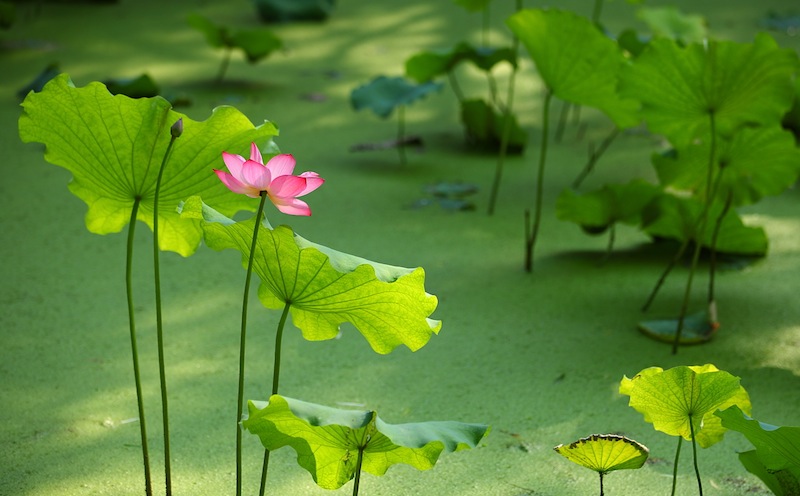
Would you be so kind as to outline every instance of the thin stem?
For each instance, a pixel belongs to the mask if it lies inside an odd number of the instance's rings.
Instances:
[[[273,374],[272,395],[278,394],[281,362],[282,337],[285,326],[291,305],[291,302],[286,302],[278,326],[276,333]],[[262,471],[259,495],[263,496],[265,492],[266,482],[269,463],[270,450],[265,449],[264,457],[262,465]]]
[[[562,104],[558,122],[554,135],[554,142],[559,143],[562,141],[563,135],[565,129],[566,121],[568,117],[571,106],[571,103],[565,100],[562,103]]]
[[[692,419],[690,414],[689,419],[690,432],[692,439],[693,462],[697,480],[699,492],[699,496],[703,496],[702,482],[701,481],[698,464],[697,463],[697,458],[696,443]]]
[[[397,147],[399,155],[400,163],[401,165],[405,165],[407,162],[405,150],[405,106],[401,104],[398,108],[398,124]]]
[[[713,326],[718,326],[715,298],[715,280],[717,261],[717,255],[716,246],[719,233],[721,229],[723,220],[729,211],[732,205],[732,194],[730,191],[726,198],[725,204],[719,216],[717,217],[712,236],[711,245],[709,282],[708,293],[709,319],[709,323]],[[720,183],[718,178],[717,184]],[[723,174],[721,170],[720,176]]]
[[[600,496],[604,496],[604,487],[603,483],[604,479],[604,473],[599,471],[600,494]]]
[[[616,224],[612,223],[608,228],[609,232],[609,237],[606,252],[603,258],[601,263],[607,262],[610,258],[614,247],[616,235]]]
[[[138,352],[136,336],[133,298],[132,289],[132,274],[133,242],[138,210],[142,199],[138,197],[134,200],[129,224],[126,255],[126,288],[130,335],[133,368],[140,424],[140,430],[145,481],[146,496],[153,496],[151,479],[145,415],[141,384],[139,368]]]
[[[231,57],[232,52],[232,48],[226,48],[216,79],[216,81],[218,84],[222,82],[227,71]]]
[[[712,110],[709,115],[710,119],[710,127],[711,139],[708,168],[706,182],[706,196],[702,211],[699,220],[699,226],[695,236],[695,242],[690,271],[687,281],[680,313],[675,337],[672,348],[672,355],[677,354],[678,349],[686,315],[688,308],[694,274],[696,270],[705,235],[705,229],[711,204],[716,193],[716,187],[712,188],[716,149],[716,137],[715,116]]]
[[[167,496],[171,496],[172,492],[171,481],[171,466],[170,445],[168,403],[163,340],[163,321],[162,317],[159,245],[159,216],[159,199],[163,174],[171,149],[178,136],[172,135],[160,167],[155,187],[153,213],[153,253],[155,296],[157,341],[162,410],[163,433],[164,437],[165,483]]]
[[[493,215],[497,199],[509,142],[513,113],[512,113],[517,71],[517,65],[514,65],[509,79],[507,97],[504,112],[504,116],[503,129],[496,167],[494,179],[492,184],[488,208],[488,215]],[[519,49],[519,38],[514,35],[512,45],[512,51],[516,61]],[[522,0],[517,0],[515,9],[519,12],[522,8]]]
[[[592,16],[592,20],[595,24],[599,23],[603,7],[603,0],[595,0],[593,12]]]
[[[682,243],[678,250],[662,273],[642,308],[643,313],[647,311],[654,300],[658,292],[669,274],[675,266],[682,258],[689,245],[690,239],[686,239]]]
[[[677,479],[677,474],[679,458],[682,445],[682,437],[678,435],[678,444],[677,446],[673,469],[673,480],[672,487],[671,496],[675,495]]]
[[[590,153],[587,163],[581,173],[577,176],[572,185],[573,188],[577,189],[585,178],[594,170],[596,163],[607,150],[619,134],[621,129],[615,126],[611,133],[603,140],[598,148]]]
[[[549,108],[552,97],[552,93],[549,88],[546,91],[543,105],[542,124],[542,135],[540,147],[540,155],[537,179],[535,204],[533,224],[531,228],[530,235],[526,241],[526,246],[527,250],[526,255],[525,270],[530,273],[533,268],[533,253],[541,221],[542,200],[543,194],[544,170],[546,161],[548,142],[549,118]]]
[[[359,447],[357,462],[355,473],[354,484],[352,496],[358,496],[363,459],[363,455],[364,447]]]
[[[242,433],[239,423],[241,419],[243,411],[244,382],[247,318],[247,314],[249,294],[253,263],[257,243],[257,239],[265,204],[267,197],[266,192],[262,190],[259,206],[255,218],[254,229],[248,262],[243,296],[240,341],[239,373],[238,384],[236,430],[236,495],[241,496],[242,486],[241,476],[242,470]]]

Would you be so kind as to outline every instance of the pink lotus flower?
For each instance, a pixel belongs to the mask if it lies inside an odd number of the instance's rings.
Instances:
[[[223,152],[222,156],[229,172],[213,169],[218,177],[232,192],[246,195],[253,198],[259,198],[262,192],[265,192],[274,205],[282,212],[291,215],[311,216],[311,210],[305,202],[297,198],[315,190],[323,184],[324,180],[316,172],[304,172],[298,176],[292,175],[296,162],[291,154],[280,154],[272,157],[265,165],[261,154],[256,144],[252,142],[250,159],[246,160],[243,156]]]

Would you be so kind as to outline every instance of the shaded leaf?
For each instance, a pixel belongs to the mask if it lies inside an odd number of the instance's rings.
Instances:
[[[439,52],[431,51],[424,51],[411,56],[405,63],[406,76],[418,82],[424,82],[429,81],[438,76],[446,74],[451,71],[462,62],[470,60],[476,67],[485,72],[490,72],[495,65],[502,62],[507,62],[516,68],[517,62],[513,49],[506,47],[502,48],[476,47],[467,42],[461,42],[448,51]]]
[[[20,99],[24,99],[31,91],[36,92],[40,92],[49,81],[57,76],[61,73],[60,67],[58,63],[51,63],[46,66],[34,79],[25,86],[18,90],[17,95]]]
[[[766,196],[778,195],[796,182],[800,173],[800,149],[796,148],[794,136],[777,125],[766,127],[744,128],[729,140],[718,139],[717,156],[720,165],[716,174],[723,173],[717,197],[724,198],[731,194],[733,205],[744,205],[754,203]],[[674,153],[663,155],[655,155],[653,159],[661,184],[680,190],[689,191],[699,197],[706,197],[707,167],[710,148],[708,140],[697,143],[692,143]]]
[[[619,393],[630,396],[629,405],[644,415],[644,420],[653,424],[654,429],[673,436],[680,436],[691,441],[691,429],[693,428],[697,442],[702,447],[708,447],[722,440],[725,430],[719,418],[713,415],[717,410],[737,405],[749,412],[751,408],[749,396],[740,383],[739,378],[718,369],[712,364],[700,366],[680,366],[665,370],[659,367],[653,367],[642,370],[631,379],[625,377],[620,381]]]
[[[9,29],[14,24],[16,17],[16,10],[15,6],[12,2],[4,1],[0,1],[0,29]]]
[[[768,469],[774,471],[789,468],[800,469],[800,427],[788,426],[776,426],[760,422],[748,416],[749,412],[734,405],[723,411],[716,412],[716,416],[722,420],[722,426],[741,433],[753,444],[760,460]]]
[[[616,43],[599,31],[590,20],[568,11],[528,9],[520,11],[509,17],[506,23],[526,47],[547,87],[559,98],[573,103],[598,108],[608,115],[619,128],[632,127],[640,122],[636,110],[638,104],[634,99],[622,99],[617,92],[617,79],[624,62],[623,54]]]
[[[700,15],[685,14],[672,5],[663,7],[642,7],[637,12],[637,17],[645,22],[653,35],[657,37],[667,37],[685,43],[701,42],[707,38],[707,24],[705,18]]]
[[[249,416],[243,423],[244,428],[259,437],[266,448],[271,451],[288,445],[296,451],[298,464],[308,471],[319,486],[328,489],[337,489],[354,477],[359,452],[363,452],[363,470],[377,476],[384,475],[390,466],[399,463],[410,465],[419,470],[427,470],[434,466],[442,451],[452,452],[476,447],[482,438],[488,434],[489,426],[446,421],[400,424],[395,425],[386,423],[373,411],[342,410],[273,395],[268,403],[248,401]]]
[[[679,344],[700,344],[708,341],[716,334],[717,327],[710,322],[710,318],[707,312],[703,311],[685,316],[683,320],[683,324]],[[654,339],[671,344],[675,342],[679,320],[676,318],[671,319],[660,319],[643,321],[638,324],[639,330],[648,336]]]
[[[587,193],[579,194],[569,189],[565,189],[558,198],[556,205],[556,214],[559,219],[577,223],[588,232],[598,235],[613,224],[619,222],[631,225],[639,225],[642,220],[642,209],[662,193],[660,188],[645,181],[637,179],[625,184],[617,185],[609,184],[598,190]]]
[[[393,77],[379,76],[368,83],[351,90],[351,105],[357,111],[367,107],[384,119],[390,116],[396,106],[410,104],[434,91],[440,90],[444,86],[440,83],[430,82],[415,84],[402,77]]]
[[[454,3],[471,12],[476,12],[484,10],[488,7],[492,0],[454,0]]]
[[[111,94],[115,95],[120,94],[133,98],[152,97],[159,95],[159,89],[156,83],[149,75],[145,73],[135,78],[125,79],[108,80],[103,83]]]
[[[468,140],[472,145],[496,150],[500,149],[506,116],[495,111],[484,99],[468,99],[461,102],[461,120],[464,125]],[[516,117],[512,114],[508,117],[511,119],[507,147],[507,153],[514,154],[521,154],[527,143],[528,133],[520,127]]]
[[[43,143],[46,147],[45,158],[50,163],[68,169],[73,176],[68,189],[87,204],[86,225],[89,231],[98,234],[118,233],[128,224],[135,200],[142,199],[137,218],[152,228],[154,191],[159,168],[170,139],[170,127],[179,119],[183,119],[184,134],[175,142],[163,176],[159,208],[159,247],[188,256],[195,251],[203,236],[199,221],[179,217],[176,209],[180,202],[194,194],[202,194],[228,216],[242,209],[254,210],[256,206],[244,196],[231,193],[212,173],[211,168],[220,163],[222,150],[244,153],[252,142],[269,142],[277,133],[277,128],[269,122],[257,127],[233,107],[218,107],[207,120],[198,122],[171,110],[169,102],[162,98],[132,99],[122,95],[112,96],[101,83],[93,83],[76,89],[67,75],[62,74],[46,85],[42,92],[30,94],[22,104],[23,112],[19,120],[19,130],[22,141]]]
[[[283,46],[282,40],[271,31],[266,29],[242,30],[231,31],[226,27],[216,25],[210,20],[198,14],[190,14],[187,19],[188,25],[202,32],[210,46],[217,48],[241,49],[250,63],[255,63],[265,58]]]
[[[415,351],[425,345],[433,334],[439,332],[442,322],[428,318],[437,307],[437,298],[424,291],[424,272],[422,268],[411,269],[382,264],[344,253],[311,242],[294,233],[288,226],[270,227],[267,223],[260,225],[253,269],[261,280],[258,293],[263,306],[272,309],[282,309],[288,301],[294,325],[300,329],[305,339],[314,341],[334,339],[338,334],[340,325],[348,321],[357,328],[376,352],[385,354],[402,344]],[[182,206],[182,215],[202,220],[206,244],[214,250],[235,249],[241,252],[243,266],[247,265],[255,219],[237,223],[202,203],[198,197],[192,197]]]
[[[677,147],[682,147],[697,139],[708,139],[710,130],[710,114],[714,115],[717,130],[723,135],[730,135],[743,125],[767,125],[778,122],[791,105],[794,91],[792,78],[798,67],[797,56],[792,50],[779,48],[773,39],[761,33],[752,44],[712,41],[705,44],[691,44],[683,48],[671,39],[658,39],[651,41],[647,47],[621,75],[619,88],[623,96],[640,100],[644,117],[651,131],[665,135]]]
[[[739,452],[738,458],[747,471],[759,477],[775,496],[796,496],[800,494],[800,467],[793,466],[789,468],[778,470],[771,470],[766,467],[759,458],[756,450],[752,450],[745,452]]]
[[[695,198],[683,198],[668,193],[658,197],[643,210],[643,228],[650,236],[672,239],[682,242],[688,240],[695,240],[698,227],[698,221],[704,206]],[[735,210],[730,209],[723,218],[716,244],[716,251],[721,253],[762,256],[766,254],[768,247],[768,240],[762,228],[746,226]],[[711,206],[708,217],[714,222],[723,210],[723,206],[718,202]],[[709,248],[712,242],[713,229],[707,228],[702,243],[704,247]]]
[[[269,22],[312,21],[322,21],[328,18],[333,11],[335,6],[335,0],[254,0],[255,5],[262,21]]]
[[[617,470],[641,468],[649,456],[649,450],[643,445],[627,437],[616,435],[593,435],[574,442],[568,445],[557,445],[554,450],[569,460],[580,465],[602,474]]]

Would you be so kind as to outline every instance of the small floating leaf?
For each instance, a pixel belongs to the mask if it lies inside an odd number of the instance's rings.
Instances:
[[[298,464],[308,471],[321,488],[337,489],[352,479],[355,475],[359,453],[363,453],[362,469],[374,475],[384,475],[390,466],[399,463],[408,464],[419,470],[431,469],[443,451],[451,452],[474,448],[489,431],[488,425],[446,421],[400,424],[395,425],[386,423],[373,411],[343,410],[274,395],[266,402],[248,402],[249,416],[243,423],[243,427],[260,438],[264,447],[271,451],[286,446],[293,448],[297,454]]]
[[[568,445],[557,445],[554,450],[571,461],[599,473],[605,474],[612,471],[626,469],[637,469],[643,466],[649,455],[649,450],[643,445],[627,437],[616,435],[593,435],[574,442]]]
[[[709,341],[716,334],[717,326],[711,323],[707,312],[698,312],[698,313],[687,315],[683,320],[683,325],[679,344],[699,344]],[[676,317],[672,319],[662,319],[643,321],[638,324],[639,330],[648,336],[662,342],[670,343],[674,343],[679,321]]]
[[[715,411],[736,405],[749,412],[751,408],[749,395],[741,385],[739,378],[718,369],[713,365],[707,364],[702,366],[680,366],[665,370],[659,367],[653,367],[642,370],[631,379],[625,377],[621,380],[619,392],[630,397],[629,405],[644,415],[644,420],[653,424],[654,429],[673,436],[680,436],[690,441],[693,429],[697,442],[703,447],[709,447],[722,439],[726,430],[718,417],[714,416]]]

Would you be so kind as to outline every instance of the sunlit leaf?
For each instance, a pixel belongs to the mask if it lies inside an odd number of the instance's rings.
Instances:
[[[706,20],[703,16],[697,15],[685,14],[672,5],[663,7],[642,7],[637,12],[637,17],[645,22],[653,35],[659,37],[667,37],[685,43],[700,42],[707,38]]]
[[[348,321],[357,328],[376,352],[385,354],[402,344],[415,351],[425,345],[433,334],[439,332],[442,322],[428,318],[437,307],[437,298],[424,291],[424,270],[398,267],[373,262],[310,242],[296,234],[287,226],[270,227],[262,224],[259,229],[253,269],[261,280],[258,293],[261,302],[267,308],[282,309],[288,301],[294,325],[301,330],[305,339],[313,341],[333,339],[338,335],[340,325]],[[183,215],[190,218],[202,218],[206,244],[216,251],[231,248],[241,252],[243,267],[247,264],[255,219],[237,223],[225,217],[193,197],[182,206]]]
[[[506,62],[513,66],[517,64],[516,57],[513,49],[507,47],[503,48],[476,47],[466,42],[460,42],[450,50],[441,52],[429,51],[424,51],[411,56],[405,63],[406,76],[418,82],[424,82],[429,81],[438,76],[446,74],[451,71],[462,62],[468,61],[473,63],[476,67],[485,72],[490,72],[495,65],[502,62]]]
[[[665,194],[658,197],[646,207],[643,213],[643,229],[651,236],[676,240],[680,242],[697,238],[698,220],[704,207],[697,198],[684,198],[669,194]],[[768,247],[768,241],[763,228],[746,226],[735,210],[731,209],[723,217],[715,247],[716,251],[721,253],[762,256],[766,254]],[[723,208],[719,201],[711,205],[709,212],[709,218],[712,225],[722,212]],[[713,229],[709,226],[702,241],[703,247],[710,248],[712,243]]]
[[[737,405],[749,413],[751,407],[749,396],[740,383],[739,378],[718,369],[712,364],[701,366],[680,366],[665,370],[659,367],[653,367],[642,370],[631,379],[625,377],[621,380],[619,392],[630,397],[629,405],[644,415],[644,420],[653,424],[654,429],[673,436],[680,436],[690,441],[692,428],[698,445],[708,447],[721,440],[726,430],[718,417],[714,416],[715,411]]]
[[[765,196],[778,195],[796,182],[800,173],[800,149],[796,147],[794,135],[775,125],[768,127],[744,128],[729,140],[718,140],[717,155],[722,176],[717,197],[725,198],[731,193],[733,205],[753,204]],[[666,155],[656,155],[653,159],[661,184],[675,189],[689,191],[700,197],[705,197],[707,166],[710,151],[708,140],[690,144],[674,153]]]
[[[353,478],[355,474],[359,452],[363,453],[362,470],[378,476],[385,474],[391,465],[403,463],[423,471],[432,468],[443,451],[452,452],[476,447],[482,438],[488,434],[490,427],[480,424],[469,424],[451,421],[437,421],[394,425],[386,423],[373,411],[358,411],[337,409],[274,395],[267,403],[250,401],[248,405],[249,415],[243,423],[244,428],[259,437],[265,447],[271,451],[288,445],[296,451],[298,464],[308,471],[319,486],[328,489],[337,489]]]
[[[649,455],[649,450],[643,445],[627,437],[616,435],[593,435],[574,442],[568,445],[557,445],[554,450],[569,460],[580,465],[602,474],[617,470],[630,469],[637,469],[643,466]]]
[[[624,63],[623,53],[616,43],[605,35],[588,19],[568,11],[528,9],[517,12],[506,21],[513,32],[523,43],[535,63],[541,77],[551,92],[561,99],[578,104],[598,108],[608,115],[619,128],[626,128],[638,124],[639,120],[636,110],[638,103],[631,99],[622,99],[616,91],[618,75]]]
[[[620,90],[624,96],[641,100],[643,116],[651,131],[665,135],[674,145],[680,148],[698,139],[708,140],[710,133],[710,114],[714,115],[716,129],[724,136],[730,135],[743,125],[767,125],[779,122],[791,105],[794,97],[793,76],[798,67],[797,55],[793,50],[779,48],[773,39],[761,33],[752,44],[713,41],[703,44],[696,43],[683,47],[668,39],[657,39],[650,42],[646,48],[620,76]]]
[[[641,213],[645,206],[662,193],[660,188],[643,180],[634,180],[626,184],[609,184],[598,190],[587,193],[579,194],[570,189],[563,190],[556,203],[556,214],[559,219],[577,223],[588,232],[595,234],[599,234],[616,222],[620,222],[631,225],[640,225],[642,218]]]
[[[68,169],[73,176],[69,189],[89,206],[85,220],[89,231],[98,234],[118,233],[129,222],[134,202],[141,199],[137,218],[152,228],[154,191],[159,168],[170,139],[170,127],[179,119],[183,118],[184,132],[174,145],[163,176],[159,205],[159,247],[187,256],[195,251],[202,237],[200,221],[180,217],[175,210],[179,203],[194,194],[201,194],[223,212],[230,215],[240,210],[252,210],[256,207],[245,197],[230,192],[210,170],[220,163],[222,151],[245,153],[251,142],[268,143],[277,133],[277,128],[269,122],[257,127],[233,107],[218,107],[207,120],[198,122],[171,110],[169,102],[161,98],[132,99],[122,95],[112,96],[101,83],[93,83],[81,88],[75,88],[66,74],[53,79],[40,93],[31,93],[22,104],[23,112],[19,120],[20,137],[25,142],[39,142],[46,146],[45,159],[52,164]]]
[[[282,40],[270,30],[264,28],[247,30],[230,30],[224,26],[218,26],[208,19],[198,14],[191,14],[187,20],[189,25],[203,33],[210,46],[218,48],[236,48],[241,49],[250,63],[255,63],[265,58],[283,46]]]
[[[722,427],[742,433],[751,442],[756,449],[759,458],[769,470],[779,470],[791,467],[800,468],[800,427],[790,426],[776,426],[764,423],[749,417],[749,413],[734,405],[723,411],[716,412],[716,416],[722,419]]]
[[[443,84],[434,82],[427,82],[419,84],[415,84],[402,77],[393,77],[379,76],[368,83],[354,89],[351,93],[351,105],[356,111],[365,108],[369,108],[379,116],[386,119],[397,106],[410,104],[434,91],[440,90]]]

